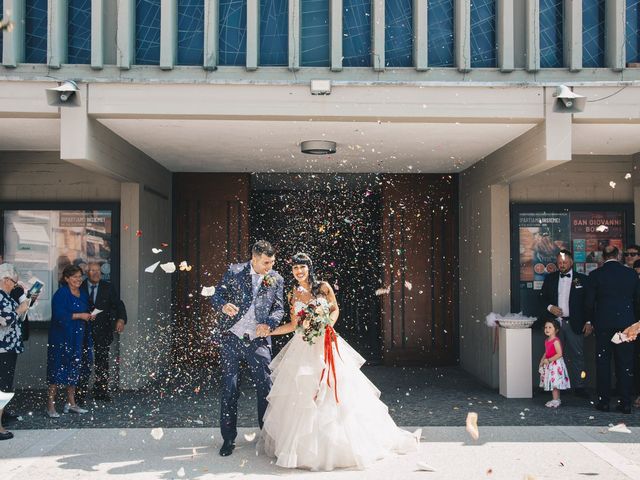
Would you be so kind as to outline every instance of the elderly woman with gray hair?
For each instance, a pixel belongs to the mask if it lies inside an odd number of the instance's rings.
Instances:
[[[17,356],[25,350],[22,339],[22,319],[29,307],[29,300],[19,304],[11,298],[10,294],[17,284],[18,276],[16,269],[12,264],[4,263],[0,265],[0,392],[12,392],[13,386]],[[12,439],[13,434],[5,430],[0,423],[0,440]],[[2,409],[0,409],[0,419],[2,414]]]

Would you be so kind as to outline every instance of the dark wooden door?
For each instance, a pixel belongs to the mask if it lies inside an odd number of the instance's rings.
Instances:
[[[250,176],[245,174],[181,173],[174,175],[173,183],[174,199],[174,235],[173,256],[176,264],[185,259],[192,268],[189,272],[184,271],[174,274],[174,312],[173,349],[174,361],[181,366],[193,369],[210,367],[216,363],[217,350],[211,341],[211,331],[217,321],[208,299],[200,295],[202,287],[215,285],[223,275],[229,264],[249,260],[248,208],[249,204]]]
[[[383,358],[386,364],[412,365],[455,365],[458,359],[457,298],[458,273],[457,268],[457,243],[458,229],[457,206],[457,177],[448,175],[399,175],[390,174],[382,176],[382,192],[383,204],[381,250],[384,273],[384,286],[390,290],[382,295],[382,325],[384,344]]]

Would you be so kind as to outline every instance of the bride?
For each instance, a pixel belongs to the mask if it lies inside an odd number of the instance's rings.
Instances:
[[[270,364],[273,385],[270,392],[262,430],[265,453],[277,459],[276,464],[281,467],[317,470],[351,467],[362,468],[392,452],[403,453],[416,451],[421,431],[412,434],[398,428],[389,415],[387,407],[379,399],[380,392],[359,369],[365,360],[332,330],[339,316],[339,310],[334,292],[329,283],[315,280],[311,258],[303,252],[292,258],[292,269],[297,285],[290,294],[291,322],[274,329],[269,335],[279,335],[297,332]]]

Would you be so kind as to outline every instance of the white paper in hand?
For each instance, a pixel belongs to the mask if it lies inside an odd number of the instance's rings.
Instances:
[[[621,343],[629,341],[629,339],[625,334],[621,332],[616,332],[613,336],[611,340],[614,344],[621,344]]]
[[[94,309],[91,313],[92,316],[97,316],[100,312],[101,314],[102,310],[95,308]]]

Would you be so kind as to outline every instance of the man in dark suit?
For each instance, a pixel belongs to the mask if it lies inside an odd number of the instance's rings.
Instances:
[[[103,311],[97,315],[93,325],[92,331],[94,350],[95,376],[93,390],[93,396],[94,400],[111,401],[108,391],[109,379],[109,350],[114,338],[114,332],[123,333],[127,319],[126,308],[111,283],[101,280],[101,264],[92,261],[87,268],[87,278],[80,287],[88,293],[92,310],[96,308]],[[76,394],[76,401],[83,401],[88,391],[89,376],[83,376],[79,382]]]
[[[615,355],[616,371],[621,397],[617,410],[627,414],[631,413],[631,399],[633,380],[633,361],[634,345],[630,342],[612,343],[612,337],[635,323],[640,308],[640,280],[634,270],[623,266],[619,260],[620,254],[617,247],[609,245],[603,249],[603,265],[590,273],[586,296],[587,312],[594,326],[596,338],[596,365],[598,400],[596,408],[602,411],[609,411],[609,405],[611,385],[611,356]]]
[[[268,367],[271,361],[271,337],[261,338],[279,325],[284,315],[283,299],[284,279],[272,269],[275,261],[275,251],[268,242],[261,240],[253,244],[251,261],[244,263],[231,265],[218,285],[212,299],[214,310],[223,312],[218,325],[221,336],[221,348],[220,357],[222,372],[221,415],[220,426],[223,439],[220,456],[230,456],[235,447],[238,393],[238,377],[241,361],[246,362],[257,391],[259,427],[263,427],[263,417],[267,407],[267,396],[271,388],[270,371]]]
[[[571,383],[576,395],[587,399],[585,366],[584,357],[584,337],[590,335],[593,329],[591,323],[586,319],[585,301],[588,279],[586,275],[573,271],[573,258],[571,252],[563,249],[559,251],[556,259],[557,271],[546,276],[541,293],[543,307],[542,316],[543,320],[557,318],[561,326],[561,339],[564,344],[564,351]]]

